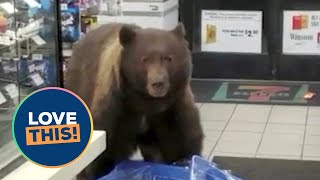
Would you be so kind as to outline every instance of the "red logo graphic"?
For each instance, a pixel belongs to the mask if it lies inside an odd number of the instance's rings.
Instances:
[[[275,94],[281,92],[286,92],[290,91],[290,89],[289,87],[281,86],[240,86],[239,89],[255,90],[251,92],[250,91],[250,95],[248,98],[249,101],[266,101],[270,100],[271,97]]]
[[[307,29],[308,27],[308,15],[300,15],[296,16],[293,16],[292,21],[292,29],[294,30]]]

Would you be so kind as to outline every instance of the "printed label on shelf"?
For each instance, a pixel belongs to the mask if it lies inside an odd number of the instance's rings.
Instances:
[[[29,72],[31,72],[31,73],[35,71],[36,67],[35,68],[35,64],[32,64],[28,66]]]
[[[30,77],[34,82],[36,86],[40,86],[40,85],[44,84],[44,80],[43,79],[40,75],[39,73],[35,73],[37,74],[32,74]]]
[[[43,54],[32,54],[32,60],[43,60]]]
[[[19,93],[17,86],[14,84],[10,84],[6,86],[5,89],[8,93],[11,98],[13,99],[17,97],[18,97]]]
[[[201,37],[202,35],[201,47],[201,51],[221,52],[250,53],[261,53],[262,49],[262,11],[237,11],[215,10],[202,10],[202,30]]]
[[[0,105],[1,105],[7,101],[3,94],[0,92]]]
[[[283,48],[282,50],[283,54],[302,55],[320,55],[320,11],[295,11],[287,10],[283,12]]]
[[[32,38],[35,43],[40,46],[46,44],[46,40],[45,42],[38,34],[37,36],[33,36]]]

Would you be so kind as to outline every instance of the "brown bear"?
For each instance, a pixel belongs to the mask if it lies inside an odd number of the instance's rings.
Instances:
[[[201,155],[203,135],[199,114],[190,86],[192,70],[191,54],[188,48],[188,43],[184,37],[185,33],[183,25],[181,23],[173,30],[163,30],[151,28],[141,28],[137,26],[125,24],[108,24],[91,31],[77,44],[73,52],[66,75],[65,87],[79,95],[87,104],[92,114],[95,130],[105,130],[107,134],[107,149],[80,174],[82,179],[94,179],[106,174],[108,168],[123,160],[129,159],[138,147],[142,151],[143,160],[169,164],[181,160],[189,158],[193,155]]]

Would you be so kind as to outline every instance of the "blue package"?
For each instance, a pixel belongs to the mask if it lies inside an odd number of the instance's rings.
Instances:
[[[217,165],[213,163],[206,160],[199,156],[193,156],[188,166],[184,167],[180,166],[168,165],[159,164],[140,161],[124,161],[119,164],[107,175],[102,177],[97,180],[123,180],[127,179],[136,180],[243,180],[234,176],[226,170],[219,169]]]
[[[57,76],[56,71],[57,73],[56,65],[56,61],[55,61],[52,59],[49,58],[47,59],[42,60],[44,61],[44,65],[43,74],[45,82],[45,86],[56,86],[57,80]]]
[[[115,167],[113,171],[112,171],[107,175],[97,180],[122,180],[126,179],[137,180],[185,180],[189,178],[189,173],[188,168],[182,167],[165,165],[140,161],[123,161]]]
[[[79,39],[80,35],[80,10],[79,6],[68,6],[68,8],[66,9],[61,10],[61,23],[62,41],[68,43],[73,43],[77,41]]]
[[[190,170],[190,180],[243,180],[239,178],[234,176],[227,171],[225,170],[219,169],[216,164],[208,161],[198,156],[193,156]]]

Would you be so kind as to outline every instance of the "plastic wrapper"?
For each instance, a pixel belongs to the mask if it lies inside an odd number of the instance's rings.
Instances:
[[[107,175],[102,177],[97,180],[123,180],[127,179],[136,180],[244,180],[234,176],[228,171],[221,169],[214,163],[208,161],[198,156],[193,156],[191,160],[187,166],[166,165],[146,162],[140,161],[124,161],[119,164]]]

